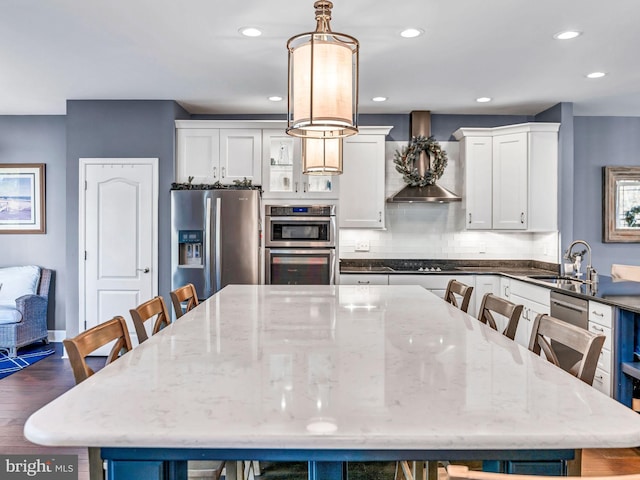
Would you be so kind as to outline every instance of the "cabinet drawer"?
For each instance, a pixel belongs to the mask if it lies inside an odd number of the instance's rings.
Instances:
[[[608,396],[611,396],[611,377],[609,373],[605,372],[597,367],[592,386]]]
[[[612,332],[611,328],[589,321],[589,331],[598,334],[604,334],[606,337],[603,347],[605,349],[611,351],[612,339]]]
[[[603,348],[601,352],[598,360],[597,367],[606,373],[611,373],[611,351]]]
[[[473,275],[460,275],[456,276],[450,275],[428,274],[420,274],[416,275],[410,274],[393,274],[389,276],[389,285],[419,285],[430,290],[436,290],[438,289],[445,290],[449,281],[453,279],[456,279],[468,285],[474,286],[475,283]]]
[[[340,284],[345,285],[388,285],[388,275],[380,274],[362,274],[350,275],[340,274]]]
[[[612,328],[612,324],[613,310],[610,306],[593,301],[589,301],[589,320],[609,328]]]
[[[517,295],[523,298],[531,300],[548,307],[550,304],[550,291],[548,288],[532,285],[524,282],[511,280],[510,289],[511,294]]]

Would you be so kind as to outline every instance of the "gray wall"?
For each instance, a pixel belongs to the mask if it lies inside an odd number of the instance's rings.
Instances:
[[[158,157],[160,166],[159,205],[159,294],[167,296],[170,288],[169,189],[174,177],[174,119],[232,118],[224,115],[190,115],[174,101],[82,101],[72,100],[67,103],[68,116],[0,116],[0,163],[46,163],[46,191],[47,233],[43,235],[0,235],[0,266],[23,264],[38,264],[56,270],[55,322],[50,318],[49,329],[67,329],[69,336],[78,331],[78,191],[79,157]],[[432,134],[440,141],[450,140],[452,132],[461,126],[488,127],[533,121],[561,122],[560,147],[560,209],[562,245],[564,249],[572,239],[579,238],[589,241],[594,248],[594,266],[603,274],[607,274],[612,263],[638,263],[640,259],[640,244],[602,244],[602,189],[601,166],[606,165],[640,165],[640,118],[602,117],[573,117],[571,103],[561,103],[535,116],[432,115]],[[395,125],[388,140],[409,141],[409,113],[388,115],[360,115],[360,125]],[[278,118],[283,116],[238,116],[243,119]]]
[[[0,163],[45,163],[45,194],[46,234],[0,234],[0,266],[9,266],[33,264],[52,269],[55,273],[54,291],[50,300],[49,321],[48,326],[49,330],[64,329],[66,312],[64,293],[68,288],[66,271],[65,254],[66,230],[65,232],[66,190],[65,166],[66,162],[65,127],[65,116],[0,116]]]
[[[158,278],[160,295],[168,299],[170,288],[170,188],[174,178],[175,118],[189,118],[189,114],[173,101],[80,101],[72,100],[67,102],[67,153],[66,176],[67,187],[66,248],[66,269],[68,273],[67,305],[78,306],[78,186],[80,158],[159,158],[159,202],[158,206],[159,264]],[[66,326],[68,335],[75,335],[78,331],[78,314],[77,307],[68,308]]]
[[[586,240],[592,246],[594,267],[603,275],[609,275],[612,263],[640,265],[640,244],[602,243],[602,206],[603,202],[602,166],[640,166],[640,117],[574,117],[574,150],[575,154],[574,165],[574,190],[573,229],[575,238]]]
[[[565,250],[574,238],[573,222],[574,218],[574,141],[574,126],[573,103],[561,103],[535,116],[535,122],[557,122],[561,124],[559,133],[558,160],[558,180],[559,186],[558,197],[559,244],[560,251]]]

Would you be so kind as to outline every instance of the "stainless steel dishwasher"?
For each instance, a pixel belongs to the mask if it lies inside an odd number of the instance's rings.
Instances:
[[[588,301],[555,291],[551,291],[550,298],[550,315],[554,317],[584,329],[588,331]],[[552,341],[552,346],[558,357],[560,363],[560,367],[568,371],[575,363],[581,359],[581,354],[570,348]]]

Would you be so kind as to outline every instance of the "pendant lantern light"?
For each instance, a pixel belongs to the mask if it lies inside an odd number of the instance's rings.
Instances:
[[[338,175],[343,173],[342,162],[343,157],[342,152],[342,138],[319,139],[313,138],[304,138],[302,144],[303,173],[309,175]]]
[[[358,76],[358,62],[359,42],[352,36],[331,31],[329,22],[333,5],[330,1],[321,0],[314,3],[317,26],[315,32],[305,33],[294,36],[287,42],[288,56],[288,135],[306,138],[339,138],[357,134]]]

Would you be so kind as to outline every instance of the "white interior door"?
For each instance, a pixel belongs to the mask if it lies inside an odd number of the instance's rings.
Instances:
[[[128,310],[158,294],[157,218],[157,192],[158,188],[157,159],[81,159],[80,164],[81,199],[80,204],[80,332],[119,315],[123,316],[128,323],[132,341],[136,345],[138,340]],[[108,350],[95,353],[107,354]]]

